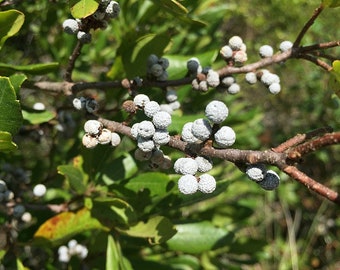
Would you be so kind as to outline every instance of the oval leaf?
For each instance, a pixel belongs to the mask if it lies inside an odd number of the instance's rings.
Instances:
[[[91,212],[86,208],[84,208],[75,213],[71,212],[64,212],[53,217],[49,219],[41,225],[34,235],[35,240],[39,240],[42,238],[48,240],[52,242],[57,242],[61,240],[69,238],[76,234],[89,230],[96,229],[105,230],[109,230],[101,224],[98,220],[91,217]]]
[[[93,0],[71,0],[70,3],[70,7],[71,13],[74,18],[84,18],[91,15],[92,14],[96,11],[99,5],[99,4],[97,1]]]
[[[0,63],[0,73],[7,76],[11,75],[16,72],[22,72],[27,74],[38,75],[46,74],[55,71],[59,68],[59,63],[55,62],[54,62],[49,63],[34,64],[28,65],[13,65],[4,63]]]
[[[215,227],[214,225],[209,222],[198,222],[200,223],[183,224],[175,225],[176,231],[177,229],[177,234],[166,242],[169,248],[176,251],[180,251],[190,253],[200,253],[206,251],[210,251],[217,248],[230,245],[232,243],[234,236],[233,234],[224,229]]]
[[[6,11],[0,12],[0,49],[1,49],[6,40],[10,37],[14,35],[19,31],[22,26],[24,22],[25,17],[23,13],[17,10],[10,10]]]
[[[56,117],[56,113],[51,111],[39,111],[31,112],[23,110],[22,112],[23,116],[23,118],[32,124],[39,124],[48,122],[54,118]]]
[[[21,108],[19,102],[16,98],[16,94],[14,89],[8,77],[0,77],[0,113],[1,117],[0,118],[0,130],[8,132],[12,134],[16,133],[20,127],[22,123],[22,117]]]
[[[58,166],[58,173],[64,175],[69,183],[72,189],[76,191],[78,194],[82,194],[85,192],[86,188],[86,186],[84,184],[85,177],[82,172],[82,171],[75,167],[71,165],[62,165]]]
[[[6,132],[1,132],[0,130],[0,152],[7,152],[12,151],[17,149],[17,145],[12,141],[12,137],[10,133]]]

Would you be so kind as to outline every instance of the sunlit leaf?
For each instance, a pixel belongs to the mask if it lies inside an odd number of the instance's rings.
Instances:
[[[324,7],[335,8],[340,6],[340,0],[322,0],[322,6]]]
[[[0,131],[0,152],[7,152],[12,151],[17,149],[17,145],[12,141],[12,137],[10,133],[6,132],[4,132]]]
[[[45,63],[26,65],[13,65],[4,63],[0,63],[0,74],[8,76],[11,75],[16,72],[22,72],[27,74],[38,75],[46,74],[54,71],[58,70],[59,66],[59,63],[55,62],[50,62],[52,63]]]
[[[133,237],[148,238],[151,243],[155,244],[159,244],[164,242],[171,238],[176,232],[176,230],[170,220],[164,217],[160,216],[150,218],[147,222],[142,222],[142,221],[131,227],[127,230],[122,230],[121,232],[128,235]]]
[[[96,219],[91,216],[91,212],[86,208],[84,208],[75,213],[71,212],[64,212],[53,217],[44,222],[38,229],[34,235],[37,240],[40,238],[53,242],[57,242],[63,239],[67,239],[71,237],[76,234],[89,230],[95,229],[104,230],[109,230],[104,226]]]
[[[0,113],[1,117],[0,118],[0,130],[8,132],[12,134],[16,133],[20,127],[22,123],[22,117],[21,108],[19,102],[16,98],[16,94],[14,89],[8,77],[0,77]]]
[[[26,120],[32,124],[39,124],[43,123],[48,122],[54,118],[56,117],[56,112],[50,111],[35,111],[33,112],[24,110],[22,111],[23,119]]]
[[[71,187],[74,190],[79,194],[83,194],[85,192],[86,188],[86,186],[84,184],[84,179],[85,177],[81,170],[78,169],[71,165],[62,165],[58,166],[58,172],[63,175],[65,176]]]
[[[25,15],[21,12],[17,10],[8,10],[6,11],[0,12],[0,49],[1,49],[6,40],[10,37],[14,35],[19,31],[23,24],[25,19]]]
[[[212,250],[221,247],[225,246],[229,246],[232,242],[234,237],[233,233],[230,232],[225,229],[215,227],[214,225],[207,221],[204,222],[175,225],[177,232],[167,243],[170,249],[194,254]]]
[[[329,82],[329,87],[339,98],[340,96],[340,60],[335,60],[332,65],[333,69],[331,70],[331,74]]]
[[[99,5],[99,1],[93,0],[70,0],[70,7],[71,13],[74,18],[84,18],[94,13],[97,9]]]

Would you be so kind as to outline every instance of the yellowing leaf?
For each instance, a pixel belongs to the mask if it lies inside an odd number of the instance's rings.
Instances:
[[[335,60],[332,65],[333,69],[331,71],[331,76],[329,82],[329,86],[332,91],[340,98],[340,60]]]
[[[70,7],[71,13],[74,18],[84,18],[91,15],[92,14],[96,11],[99,5],[99,4],[97,1],[93,0],[71,0],[70,3]]]

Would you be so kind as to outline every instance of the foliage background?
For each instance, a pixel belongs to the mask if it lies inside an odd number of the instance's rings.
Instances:
[[[74,236],[64,231],[63,245],[73,237],[87,245],[91,252],[84,262],[72,260],[68,269],[79,269],[79,264],[86,265],[91,269],[110,269],[109,260],[119,260],[107,251],[116,248],[128,261],[118,265],[123,269],[233,269],[336,269],[340,266],[338,218],[336,207],[283,175],[281,185],[276,192],[262,191],[231,164],[215,159],[213,173],[219,181],[218,195],[209,199],[199,196],[182,198],[174,188],[177,177],[172,170],[152,175],[153,180],[167,183],[164,187],[134,186],[132,179],[139,177],[142,185],[151,183],[148,165],[132,160],[135,144],[127,138],[114,150],[103,146],[90,151],[81,147],[82,127],[87,116],[74,110],[68,97],[50,95],[23,87],[18,94],[23,110],[29,110],[35,102],[43,102],[53,118],[33,125],[31,119],[25,119],[23,126],[14,138],[19,149],[9,154],[0,153],[1,174],[3,178],[15,178],[15,172],[22,170],[29,175],[30,183],[19,184],[12,179],[11,188],[22,201],[28,204],[69,203],[75,209],[86,203],[83,194],[90,198],[102,193],[121,200],[131,206],[138,221],[161,215],[166,217],[179,228],[188,230],[173,242],[151,245],[146,239],[130,237],[118,230],[123,228],[116,219],[110,234],[98,230],[82,231]],[[76,66],[74,81],[94,81],[120,79],[145,72],[145,60],[150,52],[170,58],[170,78],[179,78],[183,74],[186,60],[196,56],[206,65],[218,68],[224,65],[218,55],[219,48],[233,35],[240,35],[247,45],[249,62],[258,60],[257,49],[265,43],[277,47],[282,40],[293,40],[320,1],[257,1],[223,1],[213,0],[181,1],[195,22],[173,15],[153,1],[120,0],[122,13],[106,30],[93,32],[93,42],[84,48]],[[236,147],[242,149],[264,149],[275,146],[293,135],[327,125],[339,130],[339,99],[333,96],[328,86],[329,75],[312,64],[297,59],[268,68],[280,75],[284,91],[273,97],[262,86],[249,87],[243,80],[243,75],[236,76],[242,87],[240,95],[232,96],[211,91],[206,94],[193,92],[189,86],[177,88],[182,110],[173,118],[172,133],[179,132],[184,123],[203,116],[203,110],[208,101],[215,98],[225,101],[230,110],[229,124],[237,131]],[[52,62],[60,62],[60,69],[45,75],[28,75],[28,80],[42,80],[61,81],[66,64],[76,42],[74,37],[63,33],[61,23],[70,16],[68,1],[17,1],[4,9],[16,8],[26,14],[25,23],[18,34],[8,40],[0,52],[0,62],[19,65]],[[57,260],[57,245],[29,245],[34,233],[44,221],[53,216],[51,212],[31,209],[35,221],[19,230],[15,243],[2,256],[2,267],[14,267],[16,257],[26,266],[32,269],[58,269],[62,266]],[[311,176],[336,189],[339,184],[339,153],[338,145],[309,156],[301,166]],[[328,9],[315,23],[303,40],[304,45],[337,39],[338,9]],[[100,113],[109,119],[121,120],[125,117],[119,106],[128,96],[124,89],[111,89],[105,92],[93,89],[81,94],[96,96],[104,110]],[[58,166],[75,164],[80,161],[85,193],[58,173]],[[31,188],[38,183],[43,183],[50,189],[44,199],[36,201],[29,196]],[[149,34],[156,34],[157,46],[145,45],[143,53],[135,52],[139,39]],[[160,101],[164,98],[159,89],[141,89],[155,100]],[[209,239],[216,234],[221,237],[215,246],[209,246]],[[165,152],[175,159],[182,155],[166,147]],[[15,170],[10,173],[5,169],[9,163]],[[8,217],[1,211],[1,219],[4,224]],[[339,54],[339,49],[334,49],[333,54]],[[133,51],[139,56],[133,60]],[[98,190],[91,193],[93,186]],[[198,250],[190,249],[199,246]]]

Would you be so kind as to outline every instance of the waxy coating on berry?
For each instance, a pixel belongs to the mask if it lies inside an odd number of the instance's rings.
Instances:
[[[84,127],[85,132],[90,134],[91,135],[97,135],[101,132],[102,128],[102,124],[99,121],[95,120],[89,120],[85,122]]]
[[[273,94],[278,94],[281,90],[281,85],[278,83],[273,83],[268,86],[268,90]]]
[[[182,175],[178,181],[178,188],[181,193],[188,195],[197,192],[198,188],[198,183],[196,177],[192,175]]]
[[[195,160],[197,163],[198,167],[198,171],[203,173],[207,172],[211,170],[213,166],[212,160],[206,158],[201,156],[197,156],[195,159]]]
[[[234,83],[227,88],[227,92],[230,94],[235,94],[239,93],[241,89],[239,84],[238,83]]]
[[[232,57],[233,55],[233,51],[231,47],[227,45],[223,46],[220,50],[220,53],[223,58],[228,59]]]
[[[213,87],[217,87],[220,83],[219,74],[215,71],[211,69],[210,69],[207,74],[207,78],[206,79],[209,86]]]
[[[214,177],[212,175],[208,174],[203,174],[199,177],[198,188],[202,193],[212,193],[216,188],[216,181]]]
[[[206,106],[205,111],[205,115],[211,122],[215,124],[219,124],[221,123],[227,118],[229,111],[227,107],[224,103],[220,101],[215,100],[213,101],[212,101]]]
[[[161,129],[165,129],[170,125],[172,121],[171,116],[170,114],[164,111],[160,111],[153,115],[152,122],[156,128]]]
[[[265,58],[273,56],[274,52],[273,48],[269,45],[264,45],[259,48],[259,53],[262,58]]]
[[[137,147],[143,151],[144,152],[150,152],[155,148],[155,144],[153,140],[151,139],[144,138],[140,137],[138,137],[137,140]]]
[[[258,183],[263,189],[268,190],[272,190],[276,189],[279,185],[280,182],[280,178],[278,174],[272,170],[268,170],[263,180],[258,182]]]
[[[148,96],[144,94],[139,94],[135,96],[133,102],[134,100],[135,105],[141,108],[143,108],[146,104],[146,103],[150,102],[150,100]]]
[[[249,72],[245,74],[245,79],[247,83],[251,84],[255,84],[257,81],[257,76],[255,72]]]
[[[119,145],[121,141],[121,139],[118,133],[114,132],[111,132],[111,145],[115,147]]]
[[[284,41],[280,43],[279,48],[281,52],[285,52],[289,50],[293,47],[293,43],[290,41]]]
[[[79,30],[79,25],[77,21],[73,19],[66,19],[63,23],[62,25],[65,32],[69,34],[77,34]]]
[[[230,47],[233,49],[231,50],[240,50],[243,43],[243,41],[241,37],[237,36],[234,36],[230,38],[228,42]]]
[[[91,149],[97,146],[99,142],[98,142],[97,138],[94,137],[87,133],[85,133],[82,139],[82,144],[87,148]]]
[[[198,119],[193,122],[191,131],[194,136],[199,139],[203,141],[207,140],[211,135],[212,131],[212,129],[208,120],[206,119]]]
[[[175,162],[174,167],[175,171],[180,174],[186,175],[187,174],[195,175],[198,169],[198,165],[195,159],[189,158],[180,158]]]
[[[248,177],[253,181],[258,182],[263,180],[266,174],[267,170],[265,166],[266,165],[260,164],[253,164],[248,166],[247,165],[246,171],[245,171]]]
[[[199,142],[199,139],[195,137],[192,133],[192,128],[193,122],[188,122],[183,126],[181,136],[182,140],[188,143],[195,143]]]
[[[156,130],[152,138],[155,144],[158,145],[163,145],[167,144],[170,140],[170,136],[168,131],[164,129],[156,129]]]
[[[231,127],[227,126],[222,126],[214,135],[214,139],[217,145],[223,148],[226,148],[234,144],[236,139],[236,135],[234,131]]]
[[[152,118],[159,110],[160,112],[160,105],[155,101],[151,101],[147,103],[144,107],[144,113],[147,117]]]
[[[41,184],[37,184],[33,189],[33,194],[37,197],[41,197],[45,195],[47,190],[45,185]]]
[[[152,122],[150,121],[145,120],[139,123],[137,128],[138,130],[138,136],[139,136],[146,139],[150,138],[154,135],[155,131],[155,128]]]

